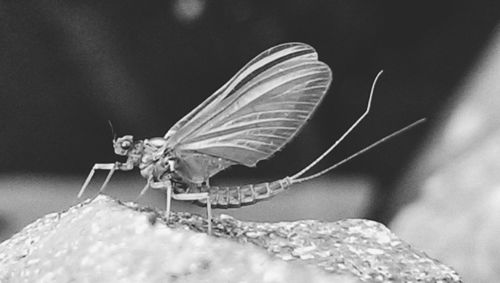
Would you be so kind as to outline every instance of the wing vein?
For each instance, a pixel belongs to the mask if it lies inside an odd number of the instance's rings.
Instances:
[[[331,70],[326,64],[318,60],[317,52],[311,47],[302,43],[289,43],[276,46],[263,52],[249,62],[226,83],[199,106],[190,112],[172,127],[166,134],[168,148],[185,160],[186,165],[179,169],[183,176],[189,176],[190,180],[203,180],[234,164],[253,166],[259,161],[268,158],[288,143],[299,131],[311,116],[323,98],[331,82]]]

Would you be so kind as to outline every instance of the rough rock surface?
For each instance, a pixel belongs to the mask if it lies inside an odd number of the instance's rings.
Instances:
[[[32,223],[10,239],[0,244],[0,282],[417,282],[460,282],[459,276],[450,268],[413,249],[380,224],[365,220],[348,220],[332,223],[323,223],[316,221],[302,221],[270,224],[266,223],[247,223],[223,216],[214,221],[214,238],[205,234],[206,223],[200,216],[184,213],[173,213],[169,225],[165,225],[161,214],[153,210],[137,207],[133,204],[122,204],[106,196],[102,195],[59,213],[50,214]]]

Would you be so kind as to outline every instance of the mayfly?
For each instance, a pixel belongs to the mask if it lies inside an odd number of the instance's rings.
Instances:
[[[78,196],[80,198],[96,170],[110,170],[100,190],[101,193],[116,170],[128,171],[137,166],[147,182],[140,195],[144,194],[148,188],[166,190],[166,216],[168,221],[171,199],[194,201],[207,207],[208,232],[211,233],[211,207],[226,208],[252,204],[258,201],[270,198],[293,185],[319,176],[391,137],[411,127],[419,121],[390,135],[336,164],[318,173],[304,177],[303,175],[339,144],[361,121],[369,113],[374,87],[380,72],[374,81],[366,110],[342,136],[317,159],[298,173],[273,182],[229,187],[210,186],[209,179],[219,172],[233,165],[256,166],[257,162],[267,159],[280,150],[298,133],[311,116],[324,97],[330,85],[332,77],[330,67],[319,60],[316,52],[311,46],[301,43],[286,43],[268,49],[246,64],[240,71],[218,90],[174,125],[164,136],[135,141],[131,135],[113,139],[114,152],[118,155],[127,156],[127,161],[123,163],[95,164],[83,185]]]

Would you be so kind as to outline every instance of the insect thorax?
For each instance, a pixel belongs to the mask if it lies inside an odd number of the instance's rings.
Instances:
[[[159,137],[148,139],[143,140],[143,147],[142,154],[138,168],[139,167],[142,176],[147,179],[153,178],[157,180],[168,171],[170,171],[168,160],[167,140]]]

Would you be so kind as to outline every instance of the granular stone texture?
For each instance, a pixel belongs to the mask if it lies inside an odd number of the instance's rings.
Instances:
[[[206,234],[206,221],[202,217],[186,213],[173,213],[167,226],[162,214],[154,210],[138,207],[134,204],[122,204],[102,194],[93,200],[75,206],[64,212],[50,214],[36,221],[0,245],[0,282],[330,282],[460,282],[460,278],[453,270],[415,250],[400,240],[381,224],[365,220],[348,220],[332,223],[323,223],[316,221],[302,221],[283,223],[246,223],[224,215],[214,220],[214,232],[212,237]]]
[[[221,218],[221,223],[217,226],[224,231],[221,235],[226,235],[241,242],[250,242],[262,247],[284,260],[291,261],[297,261],[320,267],[324,270],[338,274],[352,274],[363,281],[372,282],[460,282],[460,278],[456,272],[447,266],[414,249],[409,245],[398,238],[383,225],[373,221],[358,219],[344,220],[332,223],[324,223],[311,220],[305,221],[274,223],[256,223],[242,222],[226,216]]]
[[[353,276],[330,274],[315,267],[282,261],[268,254],[263,250],[250,244],[244,244],[208,236],[204,233],[197,233],[188,230],[207,224],[198,217],[191,217],[184,215],[180,218],[186,225],[175,223],[181,229],[172,229],[163,224],[156,211],[133,209],[105,196],[99,196],[93,200],[75,206],[64,212],[50,214],[29,225],[19,233],[0,245],[0,282],[169,282],[324,282],[353,283],[359,281]]]

